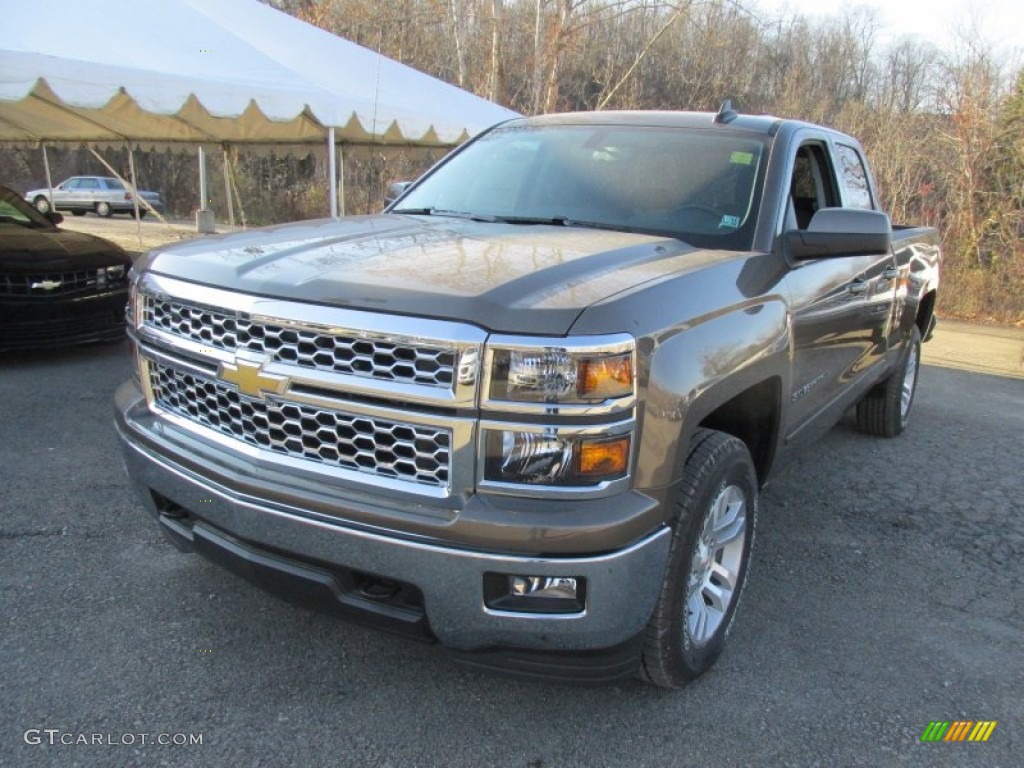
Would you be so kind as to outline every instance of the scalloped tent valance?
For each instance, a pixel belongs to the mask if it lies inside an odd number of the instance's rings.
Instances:
[[[252,0],[135,0],[127,6],[122,0],[38,0],[5,8],[0,29],[0,142],[33,145],[64,142],[164,147],[184,144],[324,145],[332,128],[337,142],[451,146],[516,113]]]

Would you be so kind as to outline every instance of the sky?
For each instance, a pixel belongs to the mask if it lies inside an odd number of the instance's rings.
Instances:
[[[976,23],[984,40],[1001,49],[1024,52],[1024,2],[1020,0],[752,0],[752,4],[756,4],[769,13],[777,12],[785,8],[807,15],[839,15],[843,10],[862,5],[876,10],[880,26],[878,38],[879,42],[887,42],[907,34],[913,34],[930,41],[943,50],[950,50],[959,32],[970,29]]]

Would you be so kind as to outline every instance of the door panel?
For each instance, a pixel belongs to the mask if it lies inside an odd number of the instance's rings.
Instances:
[[[896,280],[893,255],[889,254],[826,258],[796,263],[786,281],[791,300],[794,343],[793,375],[784,431],[787,440],[793,439],[813,423],[828,428],[874,379],[884,359]],[[782,228],[807,229],[816,210],[843,205],[829,142],[825,136],[810,131],[794,150],[790,199]]]
[[[53,189],[54,208],[70,208],[70,204],[74,202],[76,189],[78,182],[77,180],[70,180]]]
[[[801,265],[791,273],[787,281],[792,302],[795,355],[786,434],[789,439],[818,416],[831,423],[839,414],[831,411],[844,409],[873,378],[884,357],[895,280],[887,278],[884,273],[895,264],[891,255],[823,259]]]

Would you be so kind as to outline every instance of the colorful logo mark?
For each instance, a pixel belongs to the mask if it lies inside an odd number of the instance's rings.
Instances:
[[[936,742],[940,741],[955,742],[967,741],[978,742],[988,741],[998,721],[931,721],[921,736],[921,742]]]

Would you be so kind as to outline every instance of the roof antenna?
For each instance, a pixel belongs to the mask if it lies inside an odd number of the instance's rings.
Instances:
[[[738,113],[732,109],[731,99],[725,99],[722,103],[714,119],[714,122],[720,124],[727,124],[738,118]]]

